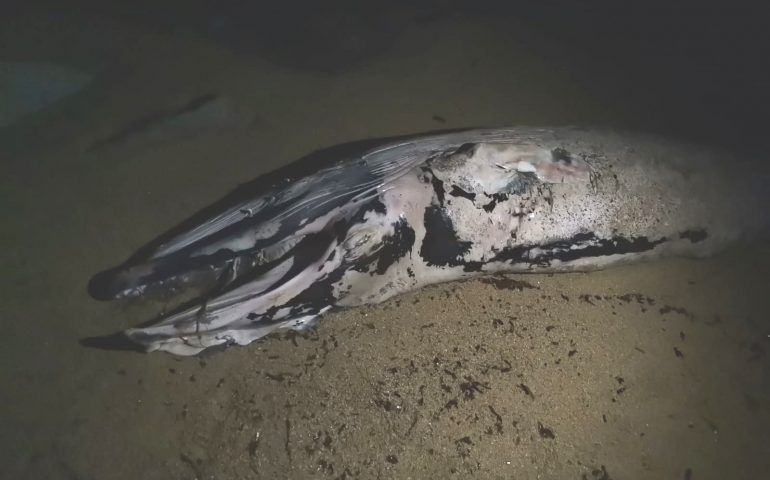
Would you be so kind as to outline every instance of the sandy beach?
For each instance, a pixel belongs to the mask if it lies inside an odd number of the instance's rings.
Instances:
[[[718,120],[701,117],[691,123],[659,110],[641,95],[629,103],[613,103],[549,49],[532,48],[540,29],[493,16],[438,16],[425,19],[406,9],[393,13],[398,28],[364,40],[378,47],[328,71],[317,70],[316,62],[286,61],[230,48],[189,28],[170,29],[83,12],[51,14],[20,8],[1,34],[0,60],[56,62],[93,74],[91,86],[51,108],[0,129],[0,184],[3,348],[0,352],[0,472],[13,479],[213,479],[398,478],[753,479],[770,470],[770,279],[770,249],[762,243],[740,245],[711,259],[672,259],[590,273],[494,277],[429,287],[374,306],[326,314],[315,332],[277,334],[249,346],[191,358],[86,349],[78,340],[134,326],[169,306],[166,300],[97,303],[85,292],[90,276],[125,259],[150,239],[249,180],[321,148],[356,140],[450,128],[508,125],[602,125],[621,128],[658,126],[666,134],[692,136],[691,125],[718,125]],[[184,123],[166,123],[161,132],[131,126],[148,115],[171,117],[201,97],[217,99],[212,110]]]

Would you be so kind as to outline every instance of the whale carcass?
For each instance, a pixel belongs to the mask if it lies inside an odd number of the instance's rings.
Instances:
[[[743,176],[746,172],[736,160],[717,152],[648,135],[570,128],[507,128],[471,130],[406,137],[347,153],[299,177],[286,178],[225,203],[164,236],[119,267],[95,276],[90,286],[93,296],[102,299],[137,296],[154,291],[204,285],[202,296],[187,306],[146,326],[127,330],[124,336],[145,349],[189,355],[217,345],[245,345],[279,328],[300,329],[331,308],[375,303],[425,285],[491,273],[581,271],[669,255],[709,255],[766,223],[761,186]]]

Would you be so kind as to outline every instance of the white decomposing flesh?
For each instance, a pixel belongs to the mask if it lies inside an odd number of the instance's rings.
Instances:
[[[333,270],[334,263],[320,261],[312,264],[279,287],[265,292],[288,272],[292,265],[290,258],[280,265],[255,281],[244,285],[211,301],[203,308],[193,308],[167,318],[155,325],[147,328],[128,330],[127,334],[141,342],[141,337],[145,335],[166,337],[155,342],[150,346],[150,350],[164,350],[183,355],[196,353],[208,347],[232,343],[244,345],[282,326],[278,324],[260,324],[251,320],[248,316],[265,314],[271,307],[285,303],[319,279]],[[337,248],[336,243],[331,245],[322,258],[326,259],[331,252]],[[291,319],[297,327],[296,319]]]
[[[706,255],[738,236],[760,213],[758,205],[745,203],[708,158],[687,148],[663,144],[655,138],[563,129],[505,129],[462,132],[404,141],[372,151],[359,158],[332,167],[232,209],[164,245],[156,255],[173,253],[277,202],[285,206],[245,233],[201,247],[203,253],[226,247],[235,250],[251,248],[255,240],[272,238],[280,225],[296,225],[292,233],[264,248],[262,262],[290,256],[301,240],[345,224],[344,237],[330,239],[322,254],[285,279],[297,266],[292,256],[252,281],[208,301],[206,307],[190,309],[147,328],[129,330],[128,335],[151,350],[164,350],[179,354],[193,354],[211,346],[234,343],[244,345],[279,328],[299,328],[333,306],[349,306],[380,302],[404,291],[430,284],[491,272],[514,272],[590,270],[626,261],[654,258],[667,253]],[[331,297],[322,304],[292,302],[310,287],[327,283]],[[457,247],[438,261],[431,250],[438,247]],[[708,232],[695,241],[687,232]],[[440,234],[434,222],[429,213],[439,215]],[[735,216],[736,205],[741,205],[744,216]],[[365,206],[373,199],[380,203],[378,208]],[[361,178],[360,183],[350,184],[347,178]],[[339,198],[351,198],[340,205]]]
[[[533,173],[537,172],[537,170],[534,165],[526,161],[519,161],[516,166],[516,170],[521,173]]]
[[[509,144],[482,144],[476,149],[475,154],[457,163],[452,163],[451,168],[435,175],[448,186],[453,181],[463,185],[477,195],[474,200],[462,197],[447,197],[443,208],[458,234],[460,241],[469,242],[471,247],[462,257],[467,262],[487,262],[498,252],[517,243],[512,234],[517,232],[522,221],[520,214],[521,196],[516,195],[495,205],[490,212],[482,208],[492,200],[491,196],[510,184],[516,169],[494,169],[498,165],[522,164],[520,158],[530,158],[541,168],[536,170],[531,162],[532,173],[552,172],[545,157],[551,158],[549,150],[526,148]],[[423,219],[426,206],[437,203],[432,185],[418,179],[422,174],[419,168],[395,181],[391,193],[381,196],[387,212],[378,223],[394,223],[399,216],[405,218],[415,231],[416,241],[411,253],[392,265],[386,273],[372,277],[368,272],[348,272],[338,287],[338,306],[352,306],[383,301],[399,293],[426,285],[469,276],[462,266],[440,267],[430,265],[417,253],[427,231]],[[588,166],[577,163],[559,176],[559,183],[573,183],[587,180]],[[547,207],[546,200],[538,200]]]

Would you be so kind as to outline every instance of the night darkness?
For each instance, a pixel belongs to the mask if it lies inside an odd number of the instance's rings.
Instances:
[[[359,478],[754,479],[770,471],[770,302],[768,298],[770,255],[765,236],[706,259],[669,259],[587,273],[521,275],[444,284],[404,294],[379,305],[349,309],[325,317],[317,331],[275,334],[250,346],[194,357],[87,349],[78,340],[124,329],[187,300],[160,296],[144,301],[98,302],[87,295],[88,279],[131,255],[150,240],[252,179],[304,157],[312,169],[319,150],[363,140],[466,127],[570,125],[652,133],[732,153],[748,180],[745,188],[769,192],[770,19],[759,5],[731,2],[440,1],[110,1],[8,2],[0,15],[0,263],[3,271],[0,319],[5,341],[0,353],[0,470],[18,479]],[[387,239],[380,270],[423,247],[434,265],[452,265],[471,245],[443,242],[454,233],[452,220],[437,206],[424,214],[433,236],[422,241],[406,223]],[[442,198],[473,201],[475,194],[447,186]],[[596,243],[595,248],[642,250],[639,245]],[[693,243],[704,239],[702,231],[684,231]]]

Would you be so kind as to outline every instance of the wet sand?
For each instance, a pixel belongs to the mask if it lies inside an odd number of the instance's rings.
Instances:
[[[3,218],[1,239],[3,344],[0,373],[0,467],[7,478],[37,479],[442,478],[758,478],[770,469],[770,392],[768,298],[770,254],[766,245],[742,245],[711,259],[674,259],[586,274],[522,275],[435,286],[371,307],[325,315],[317,332],[274,335],[248,347],[192,358],[100,351],[80,347],[80,338],[114,331],[145,321],[167,305],[162,301],[98,303],[84,289],[91,275],[126,258],[145,242],[246,181],[316,150],[347,141],[438,129],[486,125],[633,124],[626,111],[598,102],[564,67],[536,55],[495,19],[442,19],[406,28],[385,53],[336,73],[302,71],[222,48],[193,34],[154,32],[136,25],[69,18],[60,29],[19,12],[20,21],[7,34],[1,54],[10,58],[59,60],[97,73],[97,83],[83,94],[0,133],[5,174],[0,177]],[[229,99],[228,127],[93,149],[143,115],[177,109],[207,93]]]

